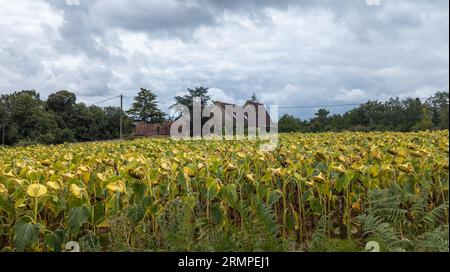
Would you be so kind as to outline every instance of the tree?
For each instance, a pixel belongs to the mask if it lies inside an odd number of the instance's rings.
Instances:
[[[118,107],[107,107],[103,109],[104,113],[106,116],[106,122],[107,130],[111,135],[112,138],[118,138],[120,137],[120,133],[119,124],[121,116],[121,109]],[[128,116],[122,110],[123,132],[126,135],[132,133],[134,127],[133,120],[133,119]]]
[[[313,132],[318,132],[325,131],[327,128],[329,111],[325,109],[319,109],[317,113],[316,111],[315,117],[310,122],[310,130]]]
[[[448,118],[449,96],[449,92],[440,91],[436,93],[431,97],[427,99],[425,103],[431,115],[432,120],[435,127],[444,128],[448,128]]]
[[[139,93],[134,99],[135,101],[132,105],[131,109],[127,113],[131,115],[132,119],[136,122],[155,123],[164,121],[165,114],[161,111],[158,108],[156,101],[157,96],[150,90],[145,89],[141,88]]]
[[[210,96],[207,95],[209,88],[201,87],[197,87],[193,89],[188,88],[187,91],[189,93],[183,96],[176,96],[175,99],[176,103],[175,104],[171,106],[171,108],[175,108],[178,106],[185,106],[190,109],[189,110],[192,115],[193,105],[193,99],[196,98],[200,98],[201,104],[201,109],[203,112],[203,108],[207,105],[209,100],[210,100]]]
[[[187,90],[187,94],[183,96],[176,96],[175,99],[176,103],[170,107],[172,108],[170,109],[174,109],[179,113],[180,113],[177,107],[182,106],[188,107],[191,118],[190,119],[190,126],[191,136],[193,136],[193,119],[195,118],[192,118],[193,112],[193,104],[194,98],[199,98],[201,103],[201,113],[207,105],[210,99],[210,97],[208,94],[208,88],[202,87],[197,87],[193,89],[188,88]],[[209,118],[202,117],[201,120],[201,124],[203,127],[203,125]]]
[[[77,116],[75,116],[74,108],[76,107],[76,96],[74,93],[64,90],[51,94],[50,94],[46,102],[46,106],[47,110],[54,112],[55,118],[60,128],[65,131],[65,135],[68,135],[68,137],[63,137],[63,142],[72,142],[76,140],[70,137],[70,133],[68,131],[70,126],[72,128],[77,125]]]
[[[5,135],[4,135],[6,128],[5,128],[7,120],[8,119],[6,109],[0,98],[0,131],[1,135],[0,140],[0,144],[3,145],[4,143]]]
[[[439,128],[442,129],[449,129],[449,106],[448,104],[442,108],[440,112],[440,121]]]
[[[61,132],[53,114],[45,110],[45,104],[41,101],[38,93],[33,90],[26,90],[2,96],[0,100],[3,105],[3,109],[6,113],[7,119],[5,123],[6,128],[5,133],[5,138],[6,144],[13,144],[44,143],[48,144],[58,142]]]
[[[42,101],[38,93],[33,90],[22,91],[0,96],[0,132],[5,126],[5,144],[10,145],[24,145],[37,143],[48,144],[55,144],[67,142],[78,142],[113,139],[119,137],[120,108],[108,107],[110,108],[103,108],[96,106],[87,106],[82,103],[76,104],[76,94],[66,91],[60,91],[50,95],[47,101]],[[122,112],[124,133],[131,133],[134,125],[132,119]],[[4,135],[0,135],[0,144]]]
[[[427,108],[424,105],[421,110],[421,118],[412,129],[413,130],[417,131],[422,130],[430,129],[433,127],[433,123]]]
[[[294,132],[300,132],[301,128],[301,121],[293,116],[288,114],[284,114],[279,120],[278,124],[279,130],[279,132],[285,132],[283,133]]]
[[[74,93],[64,90],[60,91],[56,92],[58,93],[50,94],[47,100],[47,105],[50,110],[52,110],[57,113],[67,112],[72,110],[76,102],[76,96]]]
[[[367,103],[363,104],[356,108],[349,111],[343,115],[345,124],[348,127],[353,129],[356,128],[364,128],[372,130],[382,128],[383,126],[385,110],[383,103],[376,101],[368,101]]]

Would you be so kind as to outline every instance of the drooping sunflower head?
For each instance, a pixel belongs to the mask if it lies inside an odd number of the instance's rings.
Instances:
[[[29,196],[32,197],[37,198],[46,195],[47,191],[47,187],[41,184],[32,184],[28,186],[26,191]]]

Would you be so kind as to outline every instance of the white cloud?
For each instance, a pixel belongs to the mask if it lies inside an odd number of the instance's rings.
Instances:
[[[363,102],[368,99],[370,99],[370,97],[364,90],[358,89],[353,89],[349,90],[346,90],[336,95],[334,98],[335,101],[342,102],[350,103],[355,102]]]
[[[237,101],[232,97],[226,94],[222,89],[218,88],[210,88],[208,93],[209,93],[210,96],[212,101],[218,101],[231,103],[236,104],[241,104],[243,105],[242,101]]]

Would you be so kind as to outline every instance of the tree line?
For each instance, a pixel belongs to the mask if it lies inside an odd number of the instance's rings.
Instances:
[[[320,109],[316,112],[314,117],[309,120],[301,120],[291,115],[286,114],[281,117],[279,121],[279,132],[313,132],[342,131],[346,130],[357,131],[414,131],[432,129],[449,129],[449,92],[438,92],[423,102],[418,98],[391,98],[385,102],[377,101],[369,101],[361,105],[342,114],[338,114],[330,115],[329,111],[325,109]]]
[[[101,107],[94,105],[88,106],[83,103],[77,103],[77,99],[74,93],[64,90],[49,95],[46,101],[41,99],[39,94],[33,90],[26,90],[0,96],[0,145],[3,141],[6,145],[55,144],[70,142],[80,142],[117,139],[120,133],[119,125],[121,116],[123,121],[123,135],[130,135],[134,129],[135,124],[139,122],[156,123],[172,119],[159,109],[156,101],[158,97],[150,90],[141,88],[130,109],[126,112],[117,107]],[[418,98],[408,98],[404,99],[392,98],[385,102],[377,101],[369,101],[341,115],[337,114],[332,115],[325,109],[319,109],[311,120],[302,120],[291,115],[285,114],[279,119],[279,132],[318,132],[352,130],[357,131],[410,131],[430,129],[449,129],[449,92],[438,92],[423,102]],[[192,112],[192,97],[202,97],[202,107],[206,106],[209,102],[208,88],[200,87],[191,89],[187,89],[186,95],[174,97],[175,103],[171,108],[181,105],[187,106]],[[251,101],[258,101],[257,96],[253,94]]]
[[[118,107],[101,107],[93,105],[89,106],[83,103],[77,103],[75,94],[64,90],[51,94],[46,101],[41,100],[40,96],[35,90],[26,90],[0,96],[0,144],[12,145],[49,144],[58,144],[68,142],[80,142],[115,139],[119,138],[120,129],[119,124],[122,110]],[[123,127],[124,133],[131,133],[133,129],[133,120],[123,112]]]

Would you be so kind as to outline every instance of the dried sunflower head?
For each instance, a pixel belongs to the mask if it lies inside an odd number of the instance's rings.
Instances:
[[[29,196],[37,198],[46,195],[47,191],[47,187],[41,184],[32,184],[28,186],[26,191]]]

